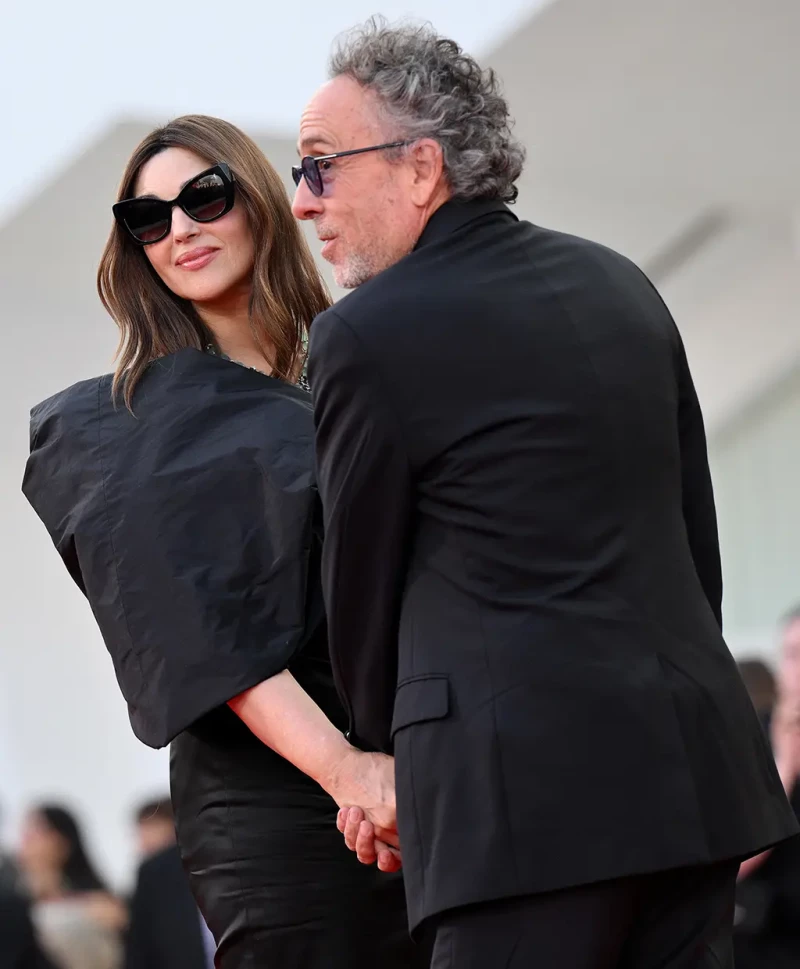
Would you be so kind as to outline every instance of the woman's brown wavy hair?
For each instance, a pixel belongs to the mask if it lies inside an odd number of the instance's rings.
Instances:
[[[305,336],[314,317],[330,305],[330,297],[294,216],[281,178],[253,140],[229,122],[209,116],[187,115],[153,131],[136,148],[124,172],[117,196],[118,201],[132,196],[140,169],[149,159],[169,147],[181,147],[197,154],[212,164],[225,162],[236,177],[236,203],[245,207],[254,240],[255,260],[249,311],[253,335],[276,376],[293,382],[300,373],[305,355]],[[96,282],[101,301],[121,330],[114,384],[114,394],[122,392],[126,405],[131,409],[134,389],[151,361],[188,347],[204,349],[212,337],[190,302],[173,294],[153,270],[143,250],[115,223],[100,261]]]

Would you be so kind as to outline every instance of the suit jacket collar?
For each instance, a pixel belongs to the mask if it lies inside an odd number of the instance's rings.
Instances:
[[[504,212],[517,222],[517,217],[504,202],[497,200],[477,199],[468,201],[452,200],[448,201],[435,211],[428,221],[415,247],[417,249],[431,242],[436,241],[473,221],[489,214]]]

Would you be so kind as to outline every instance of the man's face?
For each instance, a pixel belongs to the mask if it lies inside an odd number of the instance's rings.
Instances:
[[[322,256],[332,264],[337,285],[347,289],[357,287],[401,259],[413,249],[424,225],[424,218],[411,196],[410,189],[414,177],[413,164],[405,158],[391,160],[386,149],[340,158],[319,164],[324,188],[322,196],[316,198],[303,178],[299,183],[293,203],[293,212],[298,219],[313,220],[318,237],[323,241]],[[351,78],[341,76],[325,84],[311,100],[300,121],[299,154],[317,156],[390,142],[395,140],[379,122],[375,104],[369,93]]]
[[[800,619],[791,620],[785,629],[782,639],[780,661],[778,671],[779,690],[784,697],[800,703]]]
[[[137,835],[138,847],[140,856],[146,858],[174,844],[176,839],[173,821],[163,818],[155,817],[138,822],[137,827]]]

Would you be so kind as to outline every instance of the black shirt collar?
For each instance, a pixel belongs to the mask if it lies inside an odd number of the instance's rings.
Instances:
[[[497,200],[478,199],[469,201],[453,200],[448,201],[435,211],[428,221],[416,245],[415,249],[442,238],[473,221],[487,215],[497,213],[504,213],[517,222],[517,218],[504,202]]]

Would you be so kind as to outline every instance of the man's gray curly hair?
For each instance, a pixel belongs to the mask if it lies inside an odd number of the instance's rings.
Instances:
[[[329,62],[329,77],[349,76],[375,95],[382,119],[391,131],[391,139],[413,141],[424,138],[434,139],[442,147],[444,168],[454,199],[496,199],[512,203],[517,197],[516,179],[520,176],[525,158],[525,148],[511,136],[512,122],[494,70],[482,70],[473,58],[463,52],[455,41],[437,35],[430,25],[410,25],[390,26],[382,17],[376,17],[340,38]]]

